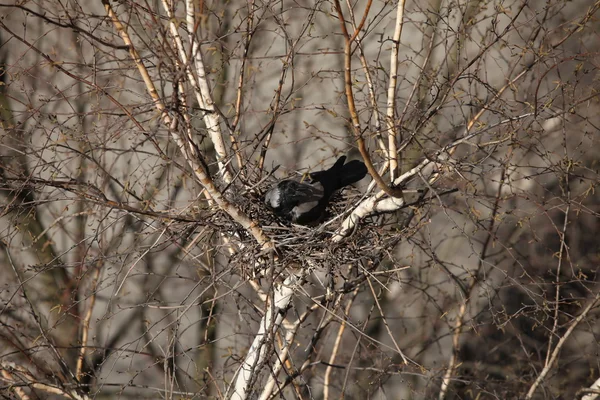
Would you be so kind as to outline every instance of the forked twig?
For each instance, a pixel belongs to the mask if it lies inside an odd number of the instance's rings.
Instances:
[[[387,107],[386,118],[388,133],[388,156],[390,164],[390,181],[393,183],[398,171],[397,132],[395,121],[396,91],[398,68],[398,56],[401,34],[403,26],[403,19],[405,0],[399,0],[397,6],[397,11],[394,35],[392,41],[392,49],[390,57],[390,69],[389,73],[390,77],[387,96]]]
[[[208,173],[200,162],[200,154],[197,154],[197,148],[189,143],[176,129],[170,129],[170,133],[178,147],[193,171],[199,181],[218,206],[245,229],[250,232],[255,239],[265,248],[271,248],[273,245],[269,238],[264,234],[257,221],[252,220],[240,209],[235,205],[227,200],[217,188]],[[129,52],[141,75],[147,89],[154,102],[155,106],[160,113],[165,124],[170,127],[176,124],[177,119],[172,119],[168,113],[166,108],[163,102],[159,96],[146,68],[136,50],[125,28],[112,8],[108,0],[102,0],[106,11],[112,22],[122,39],[129,48]]]
[[[600,299],[600,291],[595,297],[575,319],[561,338],[552,352],[549,362],[545,366],[535,381],[531,386],[525,398],[527,400],[531,399],[539,386],[544,380],[552,368],[561,350],[565,343],[579,323],[585,318],[592,308],[594,308]]]
[[[351,37],[346,27],[344,17],[339,0],[335,0],[335,4],[343,35],[345,39],[344,57],[345,83],[345,88],[349,111],[352,123],[352,129],[360,152],[364,162],[369,172],[381,190],[392,197],[401,198],[403,197],[402,189],[388,186],[375,168],[372,162],[362,135],[361,126],[356,107],[352,87],[351,60],[352,55],[351,46],[355,38],[360,32],[366,20],[370,8],[372,4],[372,0],[368,1],[363,17]]]

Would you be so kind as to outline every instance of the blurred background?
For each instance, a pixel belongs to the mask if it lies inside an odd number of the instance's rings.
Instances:
[[[350,82],[344,81],[345,39],[335,1],[152,1],[86,2],[50,0],[0,3],[0,393],[8,398],[223,398],[256,333],[273,289],[291,269],[310,269],[270,347],[268,360],[258,367],[249,398],[448,399],[578,399],[600,376],[598,307],[599,217],[599,30],[597,1],[515,1],[433,0],[424,2],[364,1],[338,3],[350,35],[365,20],[351,47]],[[262,204],[262,196],[275,180],[329,167],[342,154],[358,160],[357,133],[364,139],[371,162],[390,185],[390,154],[398,153],[394,179],[406,172],[404,201],[384,212],[372,210],[336,243],[330,239],[346,217],[371,196],[388,199],[369,178],[338,196],[322,227],[296,227],[275,219]],[[200,163],[226,198],[255,221],[278,246],[275,276],[259,277],[261,250],[254,238],[209,199],[189,159]],[[353,126],[346,93],[347,82],[353,93],[360,127]],[[205,75],[187,68],[201,52]],[[187,141],[187,154],[173,137],[176,131]],[[198,86],[207,81],[212,105]],[[125,43],[115,17],[132,42]],[[156,98],[149,95],[148,80],[154,83]],[[285,360],[282,370],[274,373],[278,358]],[[180,125],[165,124],[166,113]],[[397,46],[397,73],[391,64]],[[390,152],[390,135],[399,150]],[[400,41],[393,39],[401,21]]]

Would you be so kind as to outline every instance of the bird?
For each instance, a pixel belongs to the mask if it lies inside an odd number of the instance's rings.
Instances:
[[[344,187],[357,182],[364,178],[367,173],[367,169],[363,161],[355,160],[345,163],[347,156],[341,156],[330,169],[309,173],[310,182],[303,182],[292,179],[286,179],[279,182],[268,191],[265,196],[265,203],[277,216],[301,225],[306,225],[320,221],[325,214],[325,210],[333,194]]]

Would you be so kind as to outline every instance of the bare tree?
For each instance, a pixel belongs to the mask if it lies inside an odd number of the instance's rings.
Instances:
[[[597,398],[600,371],[598,338],[600,200],[598,193],[599,89],[598,2],[516,1],[268,1],[47,1],[1,3],[0,32],[0,266],[3,278],[0,294],[0,369],[3,395],[9,398],[85,398],[106,397],[258,399],[291,398],[524,399]],[[336,194],[322,223],[302,227],[276,217],[263,203],[264,193],[279,179],[329,167],[340,154],[364,161],[372,178]]]

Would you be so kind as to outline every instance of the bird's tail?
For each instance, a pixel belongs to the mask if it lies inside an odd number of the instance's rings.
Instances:
[[[365,177],[367,173],[367,169],[364,163],[358,160],[351,161],[345,164],[346,156],[341,156],[332,167],[327,170],[313,173],[310,176],[313,181],[318,181],[322,183],[324,187],[330,189],[331,192],[335,191],[359,181]]]
[[[340,188],[350,185],[359,181],[365,177],[367,173],[367,169],[365,165],[362,161],[357,160],[353,160],[343,165],[341,172]]]

